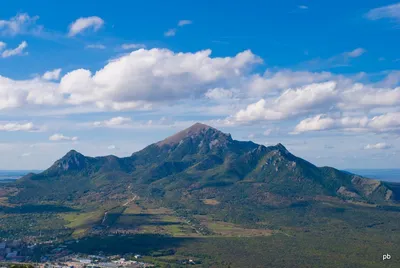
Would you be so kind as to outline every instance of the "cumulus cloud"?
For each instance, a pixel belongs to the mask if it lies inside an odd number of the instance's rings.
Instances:
[[[121,47],[122,49],[127,50],[131,50],[135,49],[146,48],[146,45],[142,44],[129,43],[131,44],[125,43],[127,44],[122,44]]]
[[[57,69],[53,69],[55,70],[45,72],[42,76],[43,79],[46,80],[58,80],[60,78],[61,70],[63,69],[59,68]]]
[[[324,82],[326,83],[313,84],[294,89],[289,89],[285,91],[277,98],[273,101],[269,101],[265,99],[262,99],[255,103],[249,105],[244,109],[242,109],[234,115],[232,119],[239,122],[248,121],[271,120],[279,120],[303,113],[307,112],[311,112],[320,108],[325,108],[335,101],[338,97],[338,93],[335,82]]]
[[[32,122],[27,122],[29,123],[0,123],[0,131],[6,131],[10,132],[19,131],[26,131],[28,132],[37,131],[39,128],[35,126]]]
[[[386,18],[398,20],[396,21],[400,22],[400,3],[396,3],[396,4],[389,5],[373,9],[370,10],[366,15],[367,18],[371,20],[377,20]]]
[[[323,131],[335,129],[338,130],[363,131],[368,131],[377,133],[386,132],[400,131],[400,113],[396,112],[384,114],[370,118],[366,116],[360,117],[352,117],[348,116],[342,117],[335,117],[337,118],[330,117],[324,114],[320,114],[313,117],[307,118],[299,122],[296,126],[293,133],[298,134],[298,133],[314,131]]]
[[[4,77],[0,76],[0,110],[10,108],[15,108],[27,106],[32,105],[47,105],[52,106],[57,105],[63,102],[62,96],[56,92],[57,86],[55,83],[36,78],[31,80],[14,80]]]
[[[78,137],[74,136],[72,137],[66,136],[62,134],[58,133],[55,134],[49,137],[49,140],[52,141],[77,141],[78,139]]]
[[[374,116],[371,120],[369,124],[369,126],[377,130],[384,131],[388,131],[399,130],[400,128],[400,112],[390,112],[392,113],[387,113],[382,115],[376,116]]]
[[[393,147],[389,144],[383,142],[381,143],[372,144],[368,144],[363,148],[367,150],[370,149],[375,149],[380,150],[389,149]]]
[[[254,75],[249,79],[247,87],[252,95],[258,96],[267,94],[274,90],[277,90],[290,88],[304,85],[319,82],[326,81],[334,77],[330,72],[316,72],[300,71],[282,70],[274,72],[267,70],[262,77],[258,74]]]
[[[25,49],[28,45],[26,41],[22,41],[17,47],[13,49],[7,49],[3,51],[2,50],[1,56],[2,58],[6,58],[19,55],[24,55],[28,54],[24,52]]]
[[[341,95],[341,103],[338,104],[338,106],[345,110],[348,109],[352,109],[364,107],[377,107],[394,106],[400,104],[400,87],[394,88],[377,88],[372,86],[366,85],[359,83],[355,83],[355,84],[343,91]]]
[[[44,26],[37,25],[36,22],[39,18],[40,17],[36,16],[31,17],[26,13],[20,13],[13,17],[8,20],[0,20],[0,33],[1,35],[5,35],[14,36],[20,34],[38,34],[42,31],[43,27]]]
[[[93,126],[100,127],[119,127],[128,125],[132,122],[131,118],[125,117],[115,117],[108,120],[101,121],[97,121],[93,123]]]
[[[68,36],[71,37],[75,36],[88,30],[91,29],[95,32],[99,30],[104,24],[104,20],[97,16],[92,16],[90,17],[82,17],[70,24]]]
[[[0,51],[1,51],[6,47],[6,43],[1,41],[0,42]]]
[[[310,131],[324,130],[333,128],[335,125],[335,120],[331,118],[323,117],[323,115],[318,115],[312,118],[308,118],[301,121],[295,128],[295,129],[294,133],[298,133]]]
[[[87,44],[85,48],[90,49],[102,49],[100,50],[106,49],[106,46],[102,44],[89,44],[88,46]]]
[[[230,57],[212,57],[210,49],[191,53],[176,53],[166,49],[153,49],[139,49],[111,60],[98,70],[77,69],[65,74],[60,80],[46,80],[43,76],[25,80],[15,80],[0,76],[0,109],[45,109],[43,113],[60,111],[64,114],[78,111],[143,110],[154,109],[166,116],[177,113],[177,107],[190,113],[225,116],[218,123],[228,127],[238,124],[256,124],[261,121],[307,119],[297,127],[297,132],[318,131],[336,129],[353,131],[358,130],[380,133],[387,131],[399,132],[398,122],[395,114],[400,104],[400,89],[391,87],[392,83],[375,82],[368,84],[358,82],[356,76],[346,77],[326,72],[311,72],[284,70],[268,71],[263,74],[254,73],[254,67],[263,61],[250,51],[244,51]],[[110,126],[111,122],[98,121],[98,126]],[[359,120],[368,117],[368,123],[365,127]],[[357,115],[343,119],[340,114]],[[54,74],[47,76],[55,79],[60,75]],[[335,122],[329,124],[331,118]]]
[[[109,106],[111,102],[118,104],[123,108],[124,103],[129,108],[141,105],[141,102],[162,101],[187,98],[191,96],[202,95],[208,90],[210,84],[226,83],[234,79],[238,79],[253,65],[260,62],[259,58],[249,51],[241,52],[234,57],[218,58],[210,58],[211,50],[206,50],[193,53],[175,53],[166,49],[153,49],[149,50],[139,49],[108,63],[105,67],[93,74],[89,70],[79,69],[66,74],[61,80],[59,87],[60,93],[68,95],[67,102],[73,104],[81,104],[89,102],[95,103],[100,106]]]
[[[85,69],[76,69],[64,75],[58,83],[42,79],[20,80],[15,80],[0,76],[0,109],[13,108],[36,105],[45,106],[78,106],[86,105],[100,109],[117,110],[151,109],[155,102],[168,102],[193,97],[200,98],[211,88],[223,88],[230,84],[238,84],[247,75],[254,65],[263,61],[250,51],[244,51],[232,57],[221,58],[217,57],[211,57],[211,50],[200,51],[193,53],[175,53],[167,49],[139,49],[108,62],[105,66],[95,73]]]
[[[319,114],[314,117],[307,118],[298,123],[295,128],[293,133],[296,134],[305,132],[316,131],[328,130],[335,129],[341,129],[358,130],[366,127],[368,123],[368,117],[351,117],[335,118],[331,118],[323,114]]]

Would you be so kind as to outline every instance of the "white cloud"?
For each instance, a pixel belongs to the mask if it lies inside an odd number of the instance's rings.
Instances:
[[[215,88],[213,89],[209,89],[205,94],[206,97],[210,99],[217,100],[229,99],[233,97],[233,93],[232,90],[228,90],[223,88]]]
[[[171,28],[173,29],[170,29],[164,33],[164,36],[169,37],[175,36],[177,31],[177,29],[175,28]]]
[[[23,153],[22,152],[21,157],[27,157],[31,155],[31,152],[26,152],[28,153]]]
[[[92,17],[82,17],[70,24],[68,36],[72,37],[84,32],[85,31],[89,29],[91,29],[95,32],[99,30],[104,24],[104,20],[99,17],[95,16],[90,16]]]
[[[267,70],[263,76],[258,75],[254,75],[250,78],[247,86],[249,89],[251,94],[255,96],[261,96],[269,93],[273,90],[284,89],[305,85],[318,82],[326,81],[334,77],[330,72],[313,72],[301,71],[281,70],[277,72],[272,72]]]
[[[60,74],[62,69],[60,68],[56,69],[53,69],[55,70],[45,72],[42,76],[43,79],[46,80],[58,80],[60,78]]]
[[[57,84],[40,79],[36,78],[31,80],[14,80],[4,77],[0,76],[0,110],[10,108],[15,108],[27,106],[32,105],[51,105],[49,106],[57,105],[63,102],[62,96],[56,92]]]
[[[105,67],[93,74],[89,70],[79,69],[68,73],[62,78],[58,89],[60,93],[68,95],[67,103],[73,104],[94,103],[100,107],[106,107],[111,106],[115,109],[129,108],[145,105],[143,102],[165,101],[187,98],[191,96],[201,96],[210,88],[210,84],[222,84],[231,82],[235,79],[240,79],[243,73],[253,65],[259,63],[260,59],[249,51],[241,52],[234,57],[218,58],[210,58],[211,50],[206,50],[193,53],[175,53],[166,49],[153,49],[149,50],[139,49],[108,63]]]
[[[175,36],[177,32],[177,28],[172,28],[168,30],[169,31],[164,32],[164,36],[167,37],[171,37]],[[183,26],[192,24],[192,21],[190,20],[180,20],[177,25],[179,27],[183,27]]]
[[[31,132],[36,131],[40,128],[38,128],[31,122],[27,122],[29,123],[21,123],[0,123],[0,131],[14,132],[15,131],[26,131]]]
[[[323,114],[320,114],[313,117],[307,118],[303,120],[298,124],[296,126],[293,133],[297,134],[298,133],[314,131],[333,130],[363,131],[367,131],[377,133],[391,132],[396,131],[400,131],[400,112],[395,112],[393,113],[388,113],[377,116],[370,118],[366,116],[360,117],[349,117],[351,116],[339,117],[333,118]]]
[[[1,51],[6,47],[6,43],[1,41],[0,42],[0,51]]]
[[[78,139],[78,137],[74,136],[72,137],[66,136],[62,134],[58,133],[55,134],[49,137],[49,140],[52,141],[77,141]]]
[[[200,51],[193,53],[175,53],[167,49],[140,49],[111,61],[98,71],[93,73],[89,70],[81,69],[74,70],[64,75],[58,83],[36,78],[28,80],[15,80],[0,76],[0,109],[36,106],[46,107],[50,106],[59,109],[65,109],[69,106],[79,106],[87,109],[118,110],[151,109],[155,103],[165,103],[176,100],[191,98],[202,98],[210,88],[225,88],[231,84],[240,86],[241,82],[255,64],[263,61],[248,50],[231,57],[220,58],[211,56],[211,50]]]
[[[400,112],[394,112],[392,113],[387,113],[382,115],[376,116],[372,118],[369,124],[370,127],[377,130],[384,131],[400,130]]]
[[[399,21],[400,21],[400,3],[396,3],[396,4],[389,5],[373,9],[369,11],[366,15],[367,18],[371,20],[376,20],[386,18],[395,19]]]
[[[181,20],[178,22],[178,26],[182,27],[183,26],[192,24],[192,21],[190,20]]]
[[[111,60],[98,70],[76,69],[64,75],[59,82],[46,80],[42,77],[37,77],[27,80],[15,80],[0,76],[0,110],[8,109],[17,112],[43,114],[69,114],[79,112],[116,111],[125,110],[151,110],[164,116],[173,116],[183,109],[189,114],[201,114],[207,116],[224,116],[227,120],[219,118],[218,124],[229,126],[240,124],[253,124],[261,121],[284,120],[288,128],[296,128],[289,119],[309,119],[297,128],[296,132],[303,132],[320,130],[365,131],[376,133],[399,133],[399,124],[395,114],[400,104],[400,89],[390,87],[394,82],[376,82],[369,84],[358,83],[356,76],[345,77],[327,72],[307,72],[286,70],[268,71],[261,75],[252,72],[254,66],[263,61],[249,50],[230,57],[212,57],[210,49],[191,53],[175,53],[167,49],[154,49],[140,49]],[[96,122],[97,126],[119,126],[108,120]],[[147,127],[162,124],[157,122],[146,123],[141,122],[139,127]],[[368,117],[368,123],[365,127],[360,119]],[[335,121],[333,125],[326,125],[330,118]],[[123,127],[133,128],[132,122]],[[310,120],[320,114],[326,114],[316,119]],[[95,126],[91,121],[90,126]]]
[[[0,34],[3,35],[7,35],[14,36],[20,34],[38,34],[42,31],[43,27],[39,25],[36,25],[36,21],[40,18],[37,16],[32,17],[25,13],[20,13],[15,16],[11,18],[8,20],[0,20]]]
[[[383,142],[381,143],[372,144],[368,144],[363,148],[367,150],[370,149],[375,149],[380,150],[389,149],[393,147],[389,144]]]
[[[355,50],[349,52],[345,52],[345,55],[351,58],[354,58],[359,57],[365,53],[366,51],[365,49],[361,48],[358,48],[354,49]]]
[[[119,127],[128,125],[132,122],[131,118],[123,117],[115,117],[108,120],[101,121],[97,121],[93,123],[93,126],[100,127]]]
[[[373,107],[378,107],[393,106],[400,105],[400,87],[392,89],[388,88],[378,88],[366,85],[360,83],[356,83],[342,92],[341,97],[341,103],[337,105],[344,110],[348,109],[352,109],[364,107],[364,108]]]
[[[21,55],[25,55],[27,54],[23,52],[28,45],[26,41],[22,41],[17,47],[13,49],[9,49],[5,50],[1,53],[1,57],[4,58],[10,57],[13,56]]]
[[[265,120],[279,120],[303,113],[321,109],[325,109],[335,102],[338,97],[338,93],[335,82],[324,82],[326,83],[312,84],[295,89],[289,89],[283,92],[278,98],[273,101],[267,101],[265,98],[255,103],[249,105],[244,109],[242,109],[233,116],[233,120],[241,122]]]
[[[107,149],[112,150],[114,150],[118,148],[114,145],[109,145],[107,148]]]
[[[398,85],[400,85],[400,71],[392,71],[388,73],[388,74],[383,80],[378,83],[380,85],[378,86],[386,87],[390,87]]]
[[[130,44],[126,43],[128,44],[122,44],[121,47],[122,49],[127,50],[131,50],[135,49],[146,48],[146,45],[142,44],[136,44],[132,43]]]
[[[335,120],[331,118],[323,117],[323,115],[318,115],[312,118],[308,118],[301,121],[295,128],[295,133],[299,133],[303,132],[312,131],[324,130],[333,128],[335,125]]]
[[[304,119],[298,124],[296,126],[293,133],[296,134],[305,132],[316,131],[328,130],[335,129],[340,129],[359,130],[363,128],[367,127],[368,121],[368,117],[351,117],[335,118],[331,118],[323,114],[319,114],[314,117]]]
[[[85,48],[90,49],[102,49],[100,50],[106,49],[106,46],[102,44],[89,44],[88,46],[87,44]]]
[[[262,99],[257,102],[249,105],[244,109],[242,109],[233,116],[233,121],[242,122],[256,121],[263,120],[279,120],[284,118],[286,116],[281,112],[277,111],[267,108],[267,101],[264,99]],[[228,120],[230,120],[229,117]]]

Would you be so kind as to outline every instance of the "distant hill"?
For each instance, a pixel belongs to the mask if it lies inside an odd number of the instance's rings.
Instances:
[[[20,192],[10,199],[16,202],[29,202],[37,200],[60,201],[73,201],[86,196],[102,199],[104,196],[129,195],[132,191],[142,196],[159,200],[168,205],[196,209],[200,200],[212,199],[221,204],[256,208],[261,206],[282,207],[329,198],[381,204],[397,203],[400,198],[400,187],[396,184],[369,179],[329,167],[318,167],[292,154],[281,144],[267,147],[250,142],[232,140],[231,136],[207,125],[198,123],[174,135],[134,153],[130,157],[120,158],[115,156],[87,157],[73,150],[57,161],[48,169],[38,174],[30,173],[16,182]]]

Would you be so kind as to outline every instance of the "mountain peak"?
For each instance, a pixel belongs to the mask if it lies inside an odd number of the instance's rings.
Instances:
[[[159,146],[168,145],[172,145],[177,144],[184,139],[188,137],[193,137],[201,135],[211,130],[213,134],[214,133],[218,133],[222,134],[226,136],[230,136],[227,134],[223,133],[220,131],[212,127],[205,124],[199,123],[195,123],[195,124],[171,136],[155,144]]]
[[[274,146],[278,148],[278,149],[287,150],[283,144],[279,143]]]
[[[64,170],[79,169],[84,167],[86,158],[85,156],[75,150],[70,150],[68,153],[55,163],[55,166],[60,169]]]
[[[198,122],[196,123],[190,127],[184,130],[189,131],[197,131],[205,129],[208,129],[213,128],[205,124]]]
[[[276,149],[287,154],[289,153],[289,152],[283,144],[279,143],[273,147],[277,148]]]
[[[77,151],[73,149],[69,151],[63,158],[74,156],[79,155],[83,155]]]

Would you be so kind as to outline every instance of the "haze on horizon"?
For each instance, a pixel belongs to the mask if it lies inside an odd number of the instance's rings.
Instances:
[[[399,42],[400,2],[364,0],[363,5],[343,0],[323,4],[289,1],[274,3],[249,2],[245,5],[233,1],[216,3],[207,1],[195,7],[186,1],[175,1],[179,8],[161,1],[156,4],[124,2],[124,7],[91,1],[72,1],[60,3],[22,1],[6,3],[0,11],[0,169],[45,169],[73,148],[87,156],[109,155],[126,156],[198,122],[205,123],[231,135],[235,140],[250,140],[263,145],[283,144],[290,152],[319,166],[332,166],[338,168],[397,168],[400,161],[400,57],[397,46]]]

